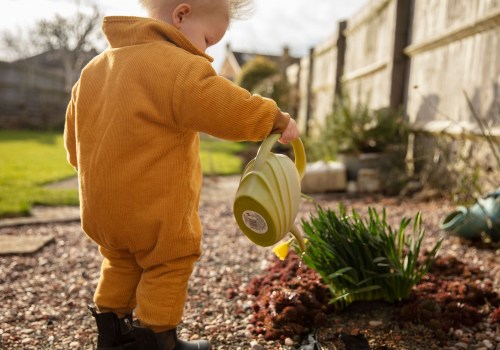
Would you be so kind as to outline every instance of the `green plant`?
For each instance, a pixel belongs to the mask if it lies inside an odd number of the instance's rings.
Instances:
[[[311,215],[310,222],[302,221],[303,227],[308,239],[306,252],[303,256],[304,262],[311,268],[318,272],[330,289],[334,306],[342,308],[357,300],[381,300],[392,302],[407,299],[415,286],[428,271],[434,261],[441,242],[437,243],[422,260],[419,255],[425,234],[422,228],[420,212],[413,220],[413,234],[407,235],[405,232],[412,220],[407,218],[401,220],[399,227],[396,231],[387,223],[385,209],[381,215],[373,208],[369,208],[368,219],[363,220],[354,208],[349,216],[344,205],[339,205],[338,213],[332,210],[318,207],[317,216]]]
[[[389,108],[383,108],[376,110],[372,110],[365,104],[353,104],[348,94],[344,92],[335,101],[333,112],[328,115],[317,136],[313,135],[305,138],[304,142],[308,158],[313,161],[322,160],[334,160],[339,153],[354,155],[358,155],[362,153],[387,152],[399,153],[397,157],[404,153],[406,149],[409,131],[408,124],[401,110],[393,110]]]
[[[339,152],[356,154],[370,152],[380,152],[385,150],[392,145],[398,145],[405,144],[408,136],[408,128],[405,119],[401,110],[393,110],[389,108],[384,108],[372,110],[367,106],[363,104],[353,104],[347,93],[343,93],[336,101],[333,112],[327,120],[324,132],[327,133],[324,137],[330,137],[338,143],[338,148]]]

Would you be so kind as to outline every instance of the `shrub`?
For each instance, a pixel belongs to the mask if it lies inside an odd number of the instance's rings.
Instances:
[[[399,147],[406,145],[408,134],[408,128],[407,123],[401,110],[393,110],[390,108],[384,108],[373,110],[366,105],[360,104],[354,105],[347,94],[346,92],[342,98],[337,99],[334,109],[329,121],[330,125],[329,127],[331,135],[338,143],[338,152],[360,154],[358,153],[382,152],[391,147]]]
[[[279,73],[279,70],[276,64],[272,61],[261,56],[257,56],[256,58],[246,63],[242,68],[242,70],[237,80],[237,84],[242,87],[250,91],[257,87],[262,81],[275,75]]]
[[[359,103],[354,104],[345,90],[341,96],[336,98],[333,110],[326,118],[317,135],[306,137],[305,143],[308,159],[317,160],[328,160],[335,159],[339,153],[357,155],[364,153],[376,153],[391,152],[406,153],[409,130],[409,126],[401,109],[394,110],[390,108],[370,109],[368,105]]]
[[[271,60],[262,56],[257,56],[257,57],[249,61],[244,65],[236,83],[254,94],[258,94],[264,97],[270,98],[274,100],[282,110],[288,110],[289,98],[289,86],[285,76],[280,71],[279,66]]]
[[[441,242],[437,243],[423,260],[419,260],[420,249],[425,235],[421,225],[420,212],[414,219],[412,235],[404,234],[412,220],[407,218],[401,220],[398,230],[394,230],[386,221],[385,209],[380,216],[375,209],[369,208],[368,219],[363,220],[353,208],[351,216],[348,216],[346,208],[340,204],[338,214],[332,210],[319,207],[316,217],[311,214],[310,223],[303,219],[302,224],[308,240],[306,252],[303,256],[304,262],[319,273],[330,289],[332,296],[331,302],[338,308],[342,308],[357,300],[381,300],[391,302],[407,299],[410,295],[413,288],[428,271],[434,261]]]

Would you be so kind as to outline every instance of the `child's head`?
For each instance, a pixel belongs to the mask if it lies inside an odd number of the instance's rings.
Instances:
[[[156,19],[164,21],[173,25],[178,29],[200,50],[204,52],[207,48],[215,44],[221,40],[227,30],[231,18],[235,18],[240,16],[244,8],[248,6],[251,0],[139,0],[142,5],[147,11],[149,16]]]

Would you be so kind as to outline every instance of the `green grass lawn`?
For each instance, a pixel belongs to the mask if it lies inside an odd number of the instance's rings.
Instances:
[[[0,216],[11,216],[28,214],[32,205],[37,204],[53,205],[62,204],[78,204],[78,194],[76,190],[46,189],[42,185],[50,182],[64,179],[76,175],[75,171],[67,162],[61,133],[50,132],[12,131],[0,130]]]
[[[242,159],[237,154],[245,150],[247,145],[243,143],[231,142],[221,140],[206,136],[201,138],[201,152],[200,156],[204,175],[226,175],[239,174],[242,170]]]
[[[62,132],[48,132],[0,130],[0,217],[24,215],[29,213],[32,205],[78,205],[78,194],[77,190],[59,189],[48,189],[43,186],[48,183],[65,179],[76,175],[75,171],[67,161],[63,143],[63,137]],[[203,172],[208,175],[222,175],[237,174],[241,172],[242,163],[237,153],[245,149],[246,144],[223,141],[203,136],[201,146],[201,156]]]

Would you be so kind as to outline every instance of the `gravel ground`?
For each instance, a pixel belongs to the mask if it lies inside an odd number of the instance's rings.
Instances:
[[[35,254],[22,256],[16,255],[0,257],[0,349],[95,349],[95,323],[86,308],[90,301],[99,276],[100,258],[95,245],[82,233],[79,223],[33,225],[1,228],[0,233],[15,235],[55,235],[55,241]],[[253,300],[246,292],[246,284],[254,277],[262,274],[274,258],[269,249],[255,246],[239,231],[232,215],[232,191],[219,189],[202,197],[201,215],[204,228],[203,255],[197,264],[190,283],[189,297],[183,322],[178,329],[181,339],[209,338],[214,349],[293,349],[290,338],[284,346],[278,342],[268,342],[251,334],[252,325],[248,322],[251,315]],[[461,349],[500,350],[500,332],[497,325],[484,322],[472,328],[455,329],[445,346],[437,346],[420,326],[401,331],[383,326],[391,317],[378,311],[363,312],[333,316],[324,329],[349,331],[357,329],[370,339],[370,344],[379,347],[390,343],[392,349]],[[421,210],[427,233],[426,245],[430,246],[440,237],[439,222],[454,207],[444,201],[416,202],[379,198],[347,198],[334,195],[316,197],[323,206],[336,207],[339,201],[365,212],[368,205],[378,208],[386,207],[389,222],[396,225],[403,216],[412,217]],[[466,244],[454,237],[446,237],[440,254],[451,255],[487,271],[496,290],[500,291],[500,248]],[[302,202],[299,216],[306,219],[315,208],[312,203]]]

